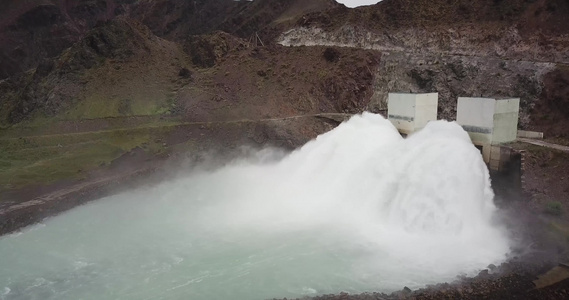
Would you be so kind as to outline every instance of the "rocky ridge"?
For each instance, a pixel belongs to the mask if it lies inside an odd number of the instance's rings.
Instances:
[[[453,55],[491,56],[509,59],[569,63],[569,29],[564,25],[564,19],[569,12],[569,3],[562,0],[544,0],[538,1],[510,0],[496,1],[486,0],[473,3],[469,1],[446,1],[440,0],[430,1],[386,0],[375,5],[351,10],[338,8],[308,14],[299,19],[297,26],[283,33],[278,40],[283,45],[317,45],[355,47],[387,51],[426,52]]]
[[[53,0],[7,0],[0,4],[0,66],[0,80],[35,67],[45,58],[53,58],[78,41],[91,29],[118,16],[128,17],[146,26],[157,36],[176,42],[183,42],[188,36],[210,33],[219,29],[239,37],[248,38],[256,32],[266,35],[274,35],[269,27],[274,21],[282,25],[307,12],[320,10],[337,5],[334,1],[328,0],[312,1],[308,4],[299,0],[274,1],[262,0],[255,1],[207,0],[190,1],[180,0],[144,0],[140,1],[128,0],[85,0],[75,1]]]

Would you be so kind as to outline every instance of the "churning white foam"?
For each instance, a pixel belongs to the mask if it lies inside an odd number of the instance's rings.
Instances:
[[[47,221],[45,227],[17,236],[9,236],[0,240],[0,288],[12,291],[2,296],[7,299],[97,299],[102,296],[126,299],[202,299],[258,299],[320,294],[324,293],[378,291],[389,292],[407,286],[414,288],[455,279],[457,275],[473,275],[491,263],[497,264],[505,259],[509,251],[509,242],[503,228],[497,225],[489,174],[479,152],[459,125],[444,121],[431,122],[422,131],[403,139],[389,121],[377,115],[364,112],[277,161],[256,163],[244,159],[212,172],[197,172],[159,186],[111,197],[80,208]],[[37,278],[46,278],[38,287]]]

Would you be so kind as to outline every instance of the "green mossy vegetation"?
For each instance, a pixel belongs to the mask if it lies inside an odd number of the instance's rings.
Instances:
[[[112,117],[133,116],[146,116],[168,114],[175,106],[175,101],[173,98],[163,99],[137,99],[136,101],[126,98],[118,98],[111,99],[92,96],[78,103],[72,108],[61,114],[60,119],[76,120],[85,119],[95,119]]]
[[[87,172],[101,166],[108,165],[114,160],[133,149],[138,147],[152,154],[159,154],[165,151],[165,147],[159,142],[160,138],[172,130],[173,125],[111,130],[95,132],[47,135],[16,138],[0,138],[0,189],[6,190],[19,188],[29,185],[36,185],[49,184],[65,179],[81,179],[85,177]]]
[[[553,202],[549,202],[545,205],[544,212],[545,213],[550,215],[559,216],[563,214],[563,207],[561,203],[557,201],[551,201]]]

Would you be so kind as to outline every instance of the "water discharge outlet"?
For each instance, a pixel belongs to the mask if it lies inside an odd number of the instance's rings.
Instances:
[[[368,291],[390,292],[407,286],[412,289],[452,280],[461,275],[475,275],[490,264],[500,265],[507,257],[511,247],[505,229],[497,223],[488,169],[465,131],[455,122],[431,121],[423,129],[404,139],[389,121],[378,115],[366,113],[355,117],[279,160],[241,160],[214,171],[193,172],[173,181],[106,198],[75,209],[18,233],[0,238],[0,298],[4,300],[33,299],[261,299],[345,292],[356,293]]]

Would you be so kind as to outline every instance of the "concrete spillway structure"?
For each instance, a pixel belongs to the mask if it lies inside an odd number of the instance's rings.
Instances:
[[[490,169],[497,170],[501,169],[502,162],[508,160],[503,156],[508,155],[500,144],[516,141],[520,98],[503,99],[481,98],[459,97],[457,109],[457,123],[461,125],[469,134],[474,144],[482,149],[482,153],[485,162],[489,164]]]
[[[405,93],[389,93],[388,100],[388,118],[397,129],[403,134],[410,134],[423,128],[430,121],[437,120],[438,100],[438,93],[413,94]]]
[[[484,160],[492,171],[503,171],[510,168],[509,164],[517,153],[511,149],[502,145],[516,140],[518,133],[518,121],[520,98],[505,99],[483,98],[459,97],[457,111],[457,121],[468,133],[473,143],[481,150]],[[437,120],[438,104],[438,93],[413,94],[409,93],[389,93],[388,100],[388,119],[404,136],[424,128],[428,122]]]

